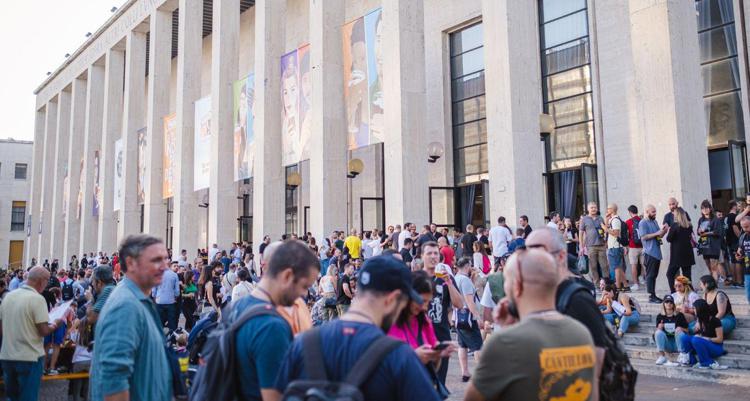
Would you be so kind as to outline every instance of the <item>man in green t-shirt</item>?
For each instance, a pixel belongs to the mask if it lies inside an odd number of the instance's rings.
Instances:
[[[542,401],[563,400],[587,401],[595,399],[595,353],[592,339],[585,326],[571,318],[558,313],[555,309],[555,293],[558,282],[558,275],[554,259],[543,250],[532,249],[514,253],[509,260],[504,270],[504,288],[507,296],[501,300],[497,308],[496,319],[502,326],[501,332],[495,334],[486,342],[472,381],[466,392],[465,401],[499,400],[538,400]]]

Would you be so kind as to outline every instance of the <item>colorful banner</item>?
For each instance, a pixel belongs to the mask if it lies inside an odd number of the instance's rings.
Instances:
[[[349,149],[354,149],[383,141],[383,112],[384,108],[382,89],[382,47],[381,43],[382,25],[382,11],[378,8],[364,16],[346,24],[342,28],[343,44],[344,85],[345,107],[347,122],[347,132]]]
[[[99,213],[99,209],[101,200],[100,179],[100,154],[97,149],[94,153],[94,167],[93,173],[94,175],[93,190],[92,217],[98,217]]]
[[[117,211],[122,209],[123,201],[123,165],[124,161],[123,146],[123,141],[121,137],[115,141],[114,152],[115,169],[114,182],[114,189],[113,210]]]
[[[79,189],[77,197],[76,218],[80,220],[82,213],[83,193],[85,176],[84,173],[84,158],[82,157],[80,161],[79,176]]]
[[[309,43],[281,56],[281,86],[282,108],[282,165],[290,165],[309,158],[309,141],[311,134],[311,88]]]
[[[254,74],[250,73],[248,77],[237,81],[233,84],[234,106],[233,112],[234,124],[234,181],[252,178],[254,155],[254,130],[253,126],[254,118]]]
[[[210,97],[205,97],[195,102],[195,121],[194,144],[194,190],[197,191],[203,189],[208,188],[210,183],[210,164],[211,142],[211,101]]]
[[[63,191],[62,206],[62,210],[61,212],[64,219],[67,215],[67,210],[69,201],[70,187],[70,182],[68,169],[66,166],[65,170],[65,174],[63,180]]]
[[[163,180],[162,184],[163,192],[163,199],[171,198],[174,194],[174,181],[176,173],[176,114],[170,114],[172,115],[165,116],[163,120],[164,139],[163,146]]]
[[[137,139],[138,137],[137,146],[137,188],[138,204],[145,204],[146,169],[147,160],[146,157],[147,131],[147,126],[137,131]]]

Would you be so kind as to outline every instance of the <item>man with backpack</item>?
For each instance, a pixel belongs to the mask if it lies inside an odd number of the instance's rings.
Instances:
[[[409,301],[423,303],[422,297],[411,288],[410,274],[403,263],[390,256],[378,256],[367,260],[358,276],[356,301],[343,316],[298,336],[282,364],[275,387],[279,393],[283,392],[285,400],[302,399],[302,395],[313,393],[326,394],[321,399],[354,400],[414,400],[435,401],[440,400],[426,371],[414,352],[408,345],[385,335]]]
[[[638,214],[638,209],[635,205],[631,205],[628,207],[628,211],[630,218],[625,222],[628,228],[629,240],[628,246],[625,250],[631,270],[632,285],[631,286],[632,291],[636,291],[639,290],[639,284],[645,284],[645,279],[642,274],[644,265],[643,260],[643,246],[637,229],[642,218]]]
[[[626,286],[626,282],[624,256],[624,248],[629,243],[627,226],[618,215],[618,206],[612,203],[607,206],[606,224],[602,224],[602,228],[607,236],[607,258],[610,269],[610,279],[614,278],[615,284],[619,291],[630,292],[630,288]]]

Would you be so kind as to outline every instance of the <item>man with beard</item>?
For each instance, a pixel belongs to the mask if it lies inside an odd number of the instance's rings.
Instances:
[[[660,303],[663,301],[656,296],[656,281],[662,257],[660,246],[662,242],[661,237],[665,235],[669,228],[668,223],[663,223],[663,227],[659,228],[656,218],[656,208],[652,205],[647,205],[645,211],[645,218],[641,220],[638,226],[638,231],[643,245],[644,255],[644,266],[646,270],[647,291],[650,295],[649,302],[654,303]]]
[[[302,349],[308,335],[318,335],[320,340],[321,366],[325,370],[328,382],[343,382],[361,356],[390,329],[405,306],[410,302],[423,303],[421,296],[412,289],[410,274],[402,262],[390,256],[378,256],[367,260],[360,272],[357,284],[358,292],[350,309],[338,319],[329,322],[317,329],[304,333],[295,340],[280,369],[275,387],[281,393],[295,380],[311,378],[307,366],[303,365],[308,349]],[[365,400],[427,400],[440,400],[422,364],[408,344],[402,343],[386,354],[360,389]]]
[[[292,343],[293,338],[292,329],[281,315],[262,315],[249,320],[238,329],[236,336],[236,351],[239,381],[242,385],[240,400],[260,400],[279,399],[273,384],[284,356]],[[230,320],[235,320],[251,307],[264,304],[274,306],[292,306],[298,298],[306,294],[308,289],[314,283],[318,273],[319,261],[305,243],[295,240],[282,242],[273,252],[273,257],[269,258],[265,273],[257,287],[247,296],[241,299],[234,305]]]

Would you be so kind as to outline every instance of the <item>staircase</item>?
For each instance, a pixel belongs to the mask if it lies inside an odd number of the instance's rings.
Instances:
[[[661,313],[661,304],[648,304],[648,294],[642,289],[629,295],[636,298],[641,306],[641,319],[639,325],[631,327],[623,337],[623,341],[634,366],[641,374],[651,375],[678,379],[699,380],[750,387],[750,309],[743,289],[723,289],[729,296],[733,311],[737,319],[737,328],[724,340],[725,355],[717,359],[720,364],[730,367],[726,370],[715,370],[680,367],[673,367],[657,366],[655,362],[659,355],[652,335],[655,330],[655,321],[657,314]],[[675,362],[677,354],[671,354],[669,359]]]

